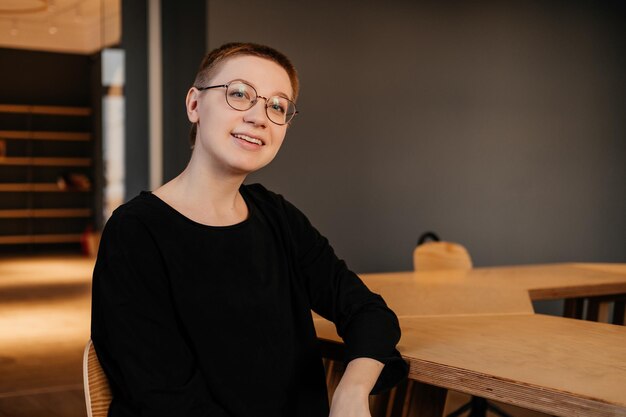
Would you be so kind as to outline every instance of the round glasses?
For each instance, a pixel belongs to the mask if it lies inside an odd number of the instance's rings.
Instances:
[[[266,114],[269,120],[278,125],[284,125],[289,123],[298,112],[294,103],[290,100],[282,96],[274,96],[268,97],[259,96],[255,88],[246,82],[235,80],[223,85],[219,85],[203,87],[196,87],[199,91],[217,88],[226,88],[225,95],[226,101],[231,108],[240,111],[244,111],[248,110],[254,106],[260,97],[266,101],[265,108]]]

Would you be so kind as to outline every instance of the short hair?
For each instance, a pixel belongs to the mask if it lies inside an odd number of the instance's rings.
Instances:
[[[299,92],[299,81],[297,72],[294,66],[288,58],[283,54],[275,49],[268,46],[254,43],[227,43],[209,52],[202,60],[194,81],[194,86],[206,86],[210,79],[214,74],[220,63],[235,56],[249,55],[264,58],[273,61],[282,67],[288,74],[293,92],[293,97],[290,99],[295,102]],[[197,123],[193,123],[190,132],[190,143],[192,148],[194,147],[197,131]]]

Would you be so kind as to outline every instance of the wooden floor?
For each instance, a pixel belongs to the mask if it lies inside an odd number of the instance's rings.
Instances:
[[[82,385],[82,349],[89,336],[90,310],[90,283],[93,261],[87,258],[39,258],[0,259],[0,416],[23,417],[45,416],[82,417],[86,415]]]
[[[93,259],[81,257],[35,257],[31,258],[0,259],[0,417],[86,417],[82,383],[82,356],[84,346],[89,337],[90,311],[90,287]],[[449,395],[445,411],[450,412],[466,402],[469,397],[456,393]],[[543,414],[499,404],[506,411],[516,417],[543,417]]]

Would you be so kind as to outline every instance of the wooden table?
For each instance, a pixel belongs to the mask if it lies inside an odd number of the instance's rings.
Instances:
[[[465,271],[454,270],[368,274],[360,276],[372,291],[379,293],[397,309],[396,314],[401,315],[478,314],[501,313],[533,313],[531,300],[543,300],[618,294],[626,292],[626,271],[620,272],[619,267],[623,264],[614,264],[613,268],[603,264],[550,264],[510,267],[497,267],[477,268]]]
[[[533,314],[531,300],[626,293],[626,274],[620,265],[561,264],[540,266],[478,268],[468,271],[409,272],[363,275],[362,278],[373,291],[381,294],[399,317],[403,333],[398,349],[410,364],[410,379],[437,388],[428,395],[440,402],[446,397],[436,390],[452,389],[559,416],[626,416],[626,327]],[[316,317],[316,326],[320,339],[333,343],[340,342],[332,324]],[[430,414],[418,402],[412,415],[436,415],[442,411],[443,403],[429,406]]]

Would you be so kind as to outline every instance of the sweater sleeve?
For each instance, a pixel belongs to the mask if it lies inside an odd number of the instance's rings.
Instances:
[[[372,394],[380,393],[392,387],[405,378],[408,372],[408,366],[395,347],[400,338],[400,327],[396,316],[380,295],[371,292],[355,273],[348,269],[344,261],[337,257],[327,239],[314,228],[304,214],[288,202],[283,200],[293,237],[299,270],[304,280],[313,311],[335,324],[338,334],[344,341],[346,348],[345,363],[360,357],[368,357],[383,363],[384,367],[373,389]]]
[[[195,357],[186,340],[171,298],[170,287],[164,264],[156,245],[148,229],[136,215],[116,212],[106,225],[102,238],[93,277],[92,302],[92,339],[99,359],[112,387],[113,397],[109,416],[184,416],[227,417],[226,412],[213,401],[205,381],[196,364]]]

